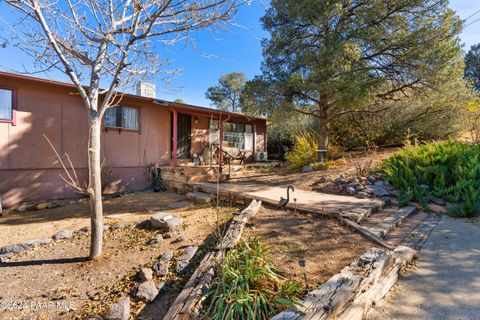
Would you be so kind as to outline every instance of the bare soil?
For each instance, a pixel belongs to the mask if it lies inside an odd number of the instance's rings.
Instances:
[[[50,237],[60,230],[66,229],[77,230],[83,227],[90,225],[90,203],[86,200],[81,202],[76,201],[66,206],[56,208],[32,211],[10,213],[0,218],[0,247],[5,245],[18,243],[40,238]],[[147,192],[136,192],[117,196],[119,197],[103,200],[104,208],[105,224],[110,224],[121,221],[129,222],[150,216],[149,210],[160,210],[167,209],[169,204],[182,200],[184,197],[175,193],[165,192],[161,193]]]
[[[244,240],[255,236],[263,243],[269,246],[273,262],[283,271],[286,278],[299,282],[306,288],[313,288],[327,280],[374,245],[366,239],[342,226],[334,219],[319,215],[307,214],[296,214],[292,211],[267,208],[262,208],[253,220],[250,226],[244,234]],[[300,267],[300,260],[305,260],[305,268]]]
[[[210,207],[193,207],[171,210],[166,210],[167,204],[184,197],[167,193],[139,193],[134,196],[108,200],[105,205],[107,214],[113,215],[108,222],[125,221],[131,223],[122,228],[105,232],[104,241],[104,257],[98,261],[87,261],[89,238],[89,233],[76,233],[74,237],[38,247],[13,257],[9,261],[0,264],[0,319],[85,319],[89,316],[106,312],[111,304],[134,289],[137,270],[144,266],[151,267],[159,256],[167,250],[172,250],[177,258],[182,248],[189,245],[198,245],[200,248],[193,261],[197,263],[206,252],[210,250],[209,245],[214,242],[217,224],[227,221],[236,209],[222,206],[218,213]],[[74,230],[88,224],[88,215],[85,206],[76,204],[71,206],[15,215],[4,218],[2,222],[9,221],[2,226],[12,237],[10,243],[51,235],[54,230],[70,227]],[[185,229],[181,235],[185,238],[180,242],[176,236],[153,245],[149,243],[159,231],[137,224],[149,217],[146,208],[153,208],[177,214],[185,219]],[[189,274],[179,278],[172,273],[166,277],[153,279],[157,285],[165,281],[171,289],[145,308],[144,302],[134,301],[132,305],[134,315],[147,319],[159,319],[165,314],[170,304],[188,279]],[[25,215],[26,223],[22,223],[20,215]],[[12,230],[18,227],[24,231],[18,232]],[[43,226],[37,231],[36,225]],[[172,269],[176,258],[172,262]]]
[[[308,172],[303,172],[299,169],[288,166],[278,168],[264,169],[258,170],[243,177],[232,179],[232,182],[241,184],[244,183],[248,184],[253,182],[272,186],[293,184],[296,188],[303,190],[335,193],[339,190],[328,190],[333,186],[332,181],[338,178],[355,178],[357,175],[357,169],[365,169],[368,171],[372,171],[385,159],[398,150],[398,148],[389,148],[387,149],[380,149],[379,151],[366,153],[357,151],[345,153],[342,158],[329,163],[329,167],[325,169]]]

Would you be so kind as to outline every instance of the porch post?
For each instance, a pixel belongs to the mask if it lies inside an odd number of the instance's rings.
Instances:
[[[172,145],[173,159],[173,166],[176,167],[177,165],[177,148],[178,148],[177,144],[177,140],[178,134],[177,135],[178,129],[178,117],[177,110],[175,109],[173,109],[173,138],[172,136],[173,141]]]
[[[220,166],[224,165],[223,164],[223,151],[222,153],[223,145],[223,123],[221,115],[220,114],[219,123],[219,158]]]

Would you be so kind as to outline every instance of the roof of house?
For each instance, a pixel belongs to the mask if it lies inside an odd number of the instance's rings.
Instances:
[[[162,105],[178,111],[188,112],[203,115],[210,115],[221,116],[237,118],[260,119],[265,120],[265,118],[246,115],[241,113],[237,113],[188,104],[175,102],[154,98],[146,97],[127,93],[123,93],[124,97],[134,99],[152,102],[158,105]],[[19,80],[27,81],[56,86],[76,89],[75,84],[35,77],[27,75],[9,72],[0,71],[0,78],[4,77]]]

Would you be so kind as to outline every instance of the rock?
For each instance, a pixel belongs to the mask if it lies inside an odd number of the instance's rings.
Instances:
[[[151,245],[160,243],[161,242],[164,240],[162,235],[161,234],[157,234],[152,240],[150,240],[149,244]]]
[[[347,179],[343,178],[339,178],[334,181],[334,182],[338,184],[348,184],[350,181]]]
[[[169,260],[173,259],[174,254],[173,251],[169,250],[165,252],[160,256],[159,260],[162,260],[171,261]]]
[[[448,210],[444,207],[440,205],[434,203],[430,203],[428,206],[429,210],[432,212],[439,214],[447,214],[448,212]]]
[[[357,192],[356,188],[352,187],[347,187],[346,190],[347,194],[352,195],[353,195]]]
[[[10,258],[12,256],[13,256],[14,253],[8,253],[4,254],[0,254],[0,262],[4,262]]]
[[[99,315],[96,315],[92,316],[86,319],[89,320],[103,320],[105,319],[101,316]]]
[[[85,233],[89,232],[90,228],[87,226],[84,227],[78,230],[78,232]]]
[[[176,232],[182,230],[183,220],[182,218],[175,215],[165,213],[161,212],[157,212],[155,215],[150,218],[150,222],[153,227],[163,230]]]
[[[26,244],[28,245],[35,246],[39,245],[48,244],[52,242],[53,241],[52,238],[39,238],[41,239],[36,239],[27,241]]]
[[[42,202],[38,204],[35,207],[36,210],[42,210],[48,208],[49,208],[49,204],[46,202]]]
[[[128,320],[130,317],[130,299],[128,296],[119,300],[111,306],[110,310],[109,311],[105,317],[105,320]]]
[[[110,226],[108,225],[104,225],[103,227],[103,231],[109,231],[110,230]]]
[[[156,275],[159,276],[166,276],[169,272],[169,263],[173,258],[174,254],[172,253],[174,252],[169,250],[169,251],[164,252],[159,258],[152,268]]]
[[[153,279],[153,273],[152,269],[148,268],[143,268],[138,272],[137,276],[139,280],[143,282],[145,281],[149,281]]]
[[[25,243],[21,243],[21,244],[8,245],[0,248],[0,255],[11,254],[17,253],[25,251],[31,247],[31,245]]]
[[[115,223],[110,226],[110,230],[115,230],[123,228],[127,226],[129,224],[125,222],[118,222],[116,223]]]
[[[363,198],[361,199],[365,198],[368,198],[368,194],[366,192],[362,191],[361,191],[357,193],[356,196],[358,198]]]
[[[175,269],[176,273],[180,275],[183,275],[188,272],[190,263],[190,261],[194,256],[198,249],[198,247],[196,246],[189,246],[184,249],[184,250],[181,256],[178,258]]]
[[[16,210],[19,212],[23,212],[31,208],[33,206],[31,205],[26,203],[22,203]]]
[[[163,282],[158,285],[158,289],[160,293],[166,293],[168,291],[168,287],[167,283]]]
[[[193,203],[188,201],[177,201],[179,202],[172,203],[168,205],[169,208],[174,209],[180,208],[193,206]]]
[[[307,165],[302,168],[302,172],[311,172],[313,171],[313,167],[309,165]]]
[[[70,230],[66,229],[58,232],[52,237],[54,240],[67,239],[71,238],[73,236],[73,232]]]
[[[169,261],[161,260],[155,263],[152,268],[156,275],[160,277],[162,277],[168,275],[169,271]]]
[[[375,185],[373,186],[379,186],[384,187],[385,185],[383,180],[379,180],[377,182],[376,180],[373,184]]]
[[[441,206],[445,206],[447,204],[446,201],[441,198],[434,197],[433,196],[430,200],[434,203]]]
[[[203,193],[199,192],[190,192],[185,195],[187,199],[188,199],[198,204],[207,204],[211,202],[212,198],[210,194]]]
[[[374,196],[377,197],[389,196],[390,194],[383,186],[377,185],[373,185],[373,188],[372,186]]]
[[[139,285],[135,296],[139,299],[148,302],[153,301],[158,294],[159,292],[154,282],[150,280],[142,283]]]

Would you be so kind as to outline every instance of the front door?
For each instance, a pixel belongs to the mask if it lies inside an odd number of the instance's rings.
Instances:
[[[190,159],[191,139],[191,116],[189,115],[178,113],[177,124],[177,159]]]

